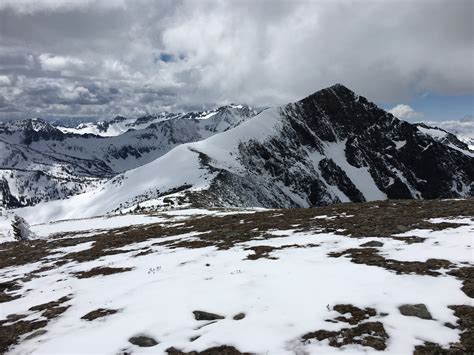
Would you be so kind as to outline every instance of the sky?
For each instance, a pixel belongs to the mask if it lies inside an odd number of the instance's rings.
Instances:
[[[260,107],[279,105],[298,100],[318,90],[339,82],[403,119],[412,120],[457,120],[474,113],[474,0],[359,0],[282,1],[258,0],[198,0],[0,0],[0,119],[79,117],[102,119],[121,115],[131,117],[162,111],[201,110],[233,102]]]

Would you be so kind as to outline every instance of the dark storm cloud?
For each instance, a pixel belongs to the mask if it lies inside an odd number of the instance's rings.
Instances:
[[[398,103],[428,92],[444,95],[472,95],[474,90],[473,45],[473,2],[469,0],[326,1],[210,1],[86,0],[80,1],[58,0],[2,0],[0,4],[0,118],[18,118],[24,116],[85,116],[98,117],[118,115],[133,116],[157,111],[207,107],[212,104],[243,102],[260,106],[280,104],[299,99],[314,91],[337,82],[341,82],[373,100]]]

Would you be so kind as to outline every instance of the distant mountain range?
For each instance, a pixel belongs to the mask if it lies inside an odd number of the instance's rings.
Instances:
[[[198,141],[227,130],[256,115],[259,112],[245,105],[227,105],[211,111],[174,114],[166,113],[154,116],[147,116],[136,119],[126,119],[118,117],[109,122],[82,124],[76,128],[69,128],[53,125],[39,118],[12,122],[0,123],[0,205],[7,207],[18,207],[35,204],[42,201],[59,199],[96,188],[104,182],[117,174],[148,163],[163,155],[179,144]]]
[[[431,127],[435,127],[440,128],[445,131],[456,135],[457,138],[468,145],[471,150],[474,150],[474,118],[470,117],[467,117],[461,120],[453,120],[437,122],[435,121],[427,121],[422,123]]]
[[[216,114],[203,120],[175,118],[156,122],[146,128],[109,138],[86,135],[82,139],[88,139],[87,148],[80,148],[72,143],[80,141],[76,135],[64,134],[64,140],[54,140],[54,152],[78,149],[83,157],[102,154],[99,160],[116,172],[127,170],[111,179],[99,188],[66,200],[43,203],[40,208],[25,208],[20,213],[36,221],[90,216],[138,208],[153,208],[171,206],[213,206],[308,207],[348,201],[357,202],[388,199],[429,199],[473,196],[474,152],[454,135],[441,129],[421,124],[415,125],[398,119],[342,85],[338,84],[317,92],[298,102],[265,110],[259,113],[240,106],[222,119]],[[157,135],[151,140],[154,144],[165,142],[164,147],[144,150],[144,157],[138,149],[146,139],[130,139],[136,136]],[[124,136],[140,154],[135,156],[129,148],[121,155],[111,154],[119,149]],[[36,148],[53,146],[53,141],[41,142],[31,143]]]

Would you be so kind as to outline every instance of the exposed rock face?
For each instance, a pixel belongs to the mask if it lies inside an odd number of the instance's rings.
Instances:
[[[0,206],[20,207],[21,205],[20,203],[11,193],[8,182],[5,178],[1,178],[3,179],[0,179]]]
[[[445,139],[435,138],[429,128],[417,126],[400,120],[343,86],[338,84],[314,94],[296,103],[281,107],[279,120],[282,125],[278,133],[263,141],[251,139],[240,143],[238,160],[245,169],[244,173],[221,168],[207,193],[214,196],[205,201],[217,201],[215,204],[275,207],[304,207],[349,201],[356,202],[389,198],[394,199],[420,198],[425,199],[473,196],[474,166],[474,153],[453,135],[445,132]],[[218,169],[220,162],[213,162],[212,155],[207,164],[209,169]]]

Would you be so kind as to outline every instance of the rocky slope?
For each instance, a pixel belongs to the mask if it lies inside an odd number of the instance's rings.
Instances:
[[[336,85],[320,91],[296,103],[266,110],[236,127],[199,142],[181,145],[155,161],[115,177],[100,189],[41,207],[41,214],[32,208],[20,212],[38,221],[101,214],[131,208],[138,203],[143,207],[188,203],[197,206],[307,207],[348,201],[359,202],[375,200],[408,198],[425,199],[473,196],[474,155],[466,145],[451,135],[446,139],[433,138],[433,134],[425,128],[401,121],[342,85]]]
[[[275,133],[262,140],[249,139],[238,144],[239,162],[247,171],[242,178],[237,178],[236,172],[220,169],[209,190],[209,194],[216,196],[224,203],[233,203],[244,195],[256,196],[259,205],[271,207],[301,207],[348,201],[358,202],[386,198],[422,198],[426,199],[465,196],[471,196],[473,192],[474,170],[473,152],[453,135],[445,134],[447,138],[441,141],[419,127],[397,119],[340,84],[311,95],[299,102],[279,108],[278,127]],[[204,164],[210,168],[217,168],[211,153]],[[273,195],[266,192],[270,190],[277,190]],[[226,181],[238,182],[232,185]]]
[[[133,120],[117,118],[111,122],[96,124],[97,130],[102,129],[111,136],[104,137],[93,134],[81,134],[77,132],[64,132],[64,129],[55,127],[40,118],[0,124],[0,205],[11,207],[30,205],[43,201],[64,198],[74,194],[89,191],[116,174],[148,163],[161,156],[179,144],[201,140],[234,127],[258,112],[244,105],[228,105],[212,111],[175,114],[165,114],[143,117]],[[121,132],[125,133],[113,136],[111,132]]]

